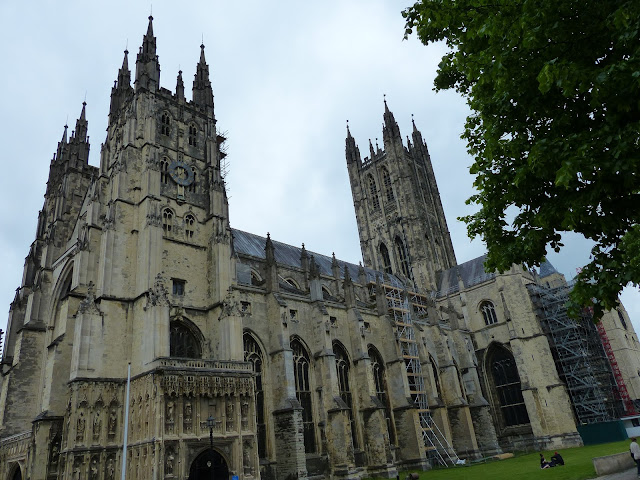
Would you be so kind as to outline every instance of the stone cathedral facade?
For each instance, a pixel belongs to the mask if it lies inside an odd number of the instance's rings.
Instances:
[[[125,459],[127,479],[358,479],[369,477],[395,478],[401,468],[427,468],[441,457],[473,459],[513,449],[566,447],[581,444],[571,398],[556,367],[548,335],[543,331],[528,286],[550,287],[565,281],[549,264],[539,274],[516,267],[501,275],[484,272],[481,258],[457,265],[426,144],[416,127],[405,143],[385,101],[383,148],[370,146],[369,156],[362,159],[354,138],[347,131],[346,156],[364,262],[357,265],[230,227],[222,165],[225,138],[218,131],[203,45],[189,101],[180,71],[174,92],[160,87],[160,70],[151,18],[136,60],[133,85],[127,51],[112,90],[107,137],[101,147],[99,168],[88,164],[89,142],[85,104],[71,134],[65,129],[52,163],[35,239],[26,258],[22,282],[11,305],[0,380],[0,480],[114,480],[122,475],[125,411],[128,402],[128,438]],[[640,398],[640,348],[623,306],[603,320],[632,398]],[[126,397],[128,364],[131,368],[130,396]]]

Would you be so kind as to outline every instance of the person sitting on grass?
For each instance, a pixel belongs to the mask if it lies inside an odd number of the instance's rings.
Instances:
[[[556,451],[554,454],[551,458],[551,466],[555,466],[559,465],[561,466],[565,464],[563,457]]]
[[[540,468],[543,469],[550,468],[552,465],[548,462],[546,460],[542,453],[540,453]]]

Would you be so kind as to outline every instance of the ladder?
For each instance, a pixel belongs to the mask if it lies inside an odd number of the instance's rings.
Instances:
[[[452,446],[432,418],[428,403],[418,348],[412,318],[412,307],[414,306],[426,316],[427,298],[413,292],[407,295],[397,287],[386,285],[382,285],[389,313],[396,327],[396,337],[404,360],[411,398],[416,406],[419,417],[422,434],[422,441],[429,460],[434,460],[443,466],[455,465],[460,460]],[[408,295],[411,295],[411,306],[409,302]]]

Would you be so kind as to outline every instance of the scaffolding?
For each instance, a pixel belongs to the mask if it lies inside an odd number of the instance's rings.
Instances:
[[[549,340],[556,367],[560,376],[566,384],[578,423],[583,425],[611,421],[620,416],[621,405],[619,392],[612,371],[597,330],[588,312],[584,312],[579,319],[570,318],[567,313],[569,286],[550,288],[535,284],[528,284],[528,288],[542,327]]]
[[[422,441],[427,456],[432,462],[436,462],[443,466],[456,464],[459,459],[452,446],[440,430],[432,417],[429,407],[420,358],[413,324],[412,313],[414,309],[420,318],[426,318],[429,298],[413,292],[407,293],[396,287],[388,285],[380,285],[387,303],[389,316],[393,319],[396,329],[396,337],[405,365],[411,399],[416,407],[422,432]],[[376,292],[376,283],[370,283],[370,291],[374,296]]]

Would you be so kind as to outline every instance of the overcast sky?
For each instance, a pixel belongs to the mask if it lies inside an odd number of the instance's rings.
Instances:
[[[431,87],[443,46],[424,46],[414,38],[403,41],[404,23],[400,13],[410,2],[387,0],[303,2],[298,1],[186,2],[153,1],[154,30],[161,69],[161,86],[175,91],[177,71],[182,69],[188,99],[203,39],[215,97],[215,112],[219,127],[228,137],[230,220],[233,227],[296,245],[355,263],[362,260],[344,155],[346,119],[364,157],[368,152],[368,139],[381,138],[384,93],[404,136],[411,134],[411,114],[428,144],[459,264],[485,253],[480,241],[469,242],[464,225],[455,218],[473,212],[464,202],[472,194],[471,160],[460,137],[468,110],[463,99],[453,92],[435,93]],[[24,259],[34,238],[38,210],[42,208],[49,164],[67,121],[72,130],[86,95],[91,146],[90,163],[98,166],[100,145],[105,139],[110,90],[127,47],[133,77],[135,57],[147,27],[151,3],[114,0],[107,2],[56,1],[0,2],[0,63],[4,70],[0,78],[1,103],[0,136],[5,174],[0,177],[0,248],[3,268],[0,283],[0,304],[6,312],[21,280]],[[575,269],[588,261],[589,246],[574,236],[567,239],[567,249],[548,258],[568,279],[574,277]],[[622,299],[637,330],[640,325],[640,293],[627,287]],[[6,324],[6,313],[0,316],[0,329]]]

